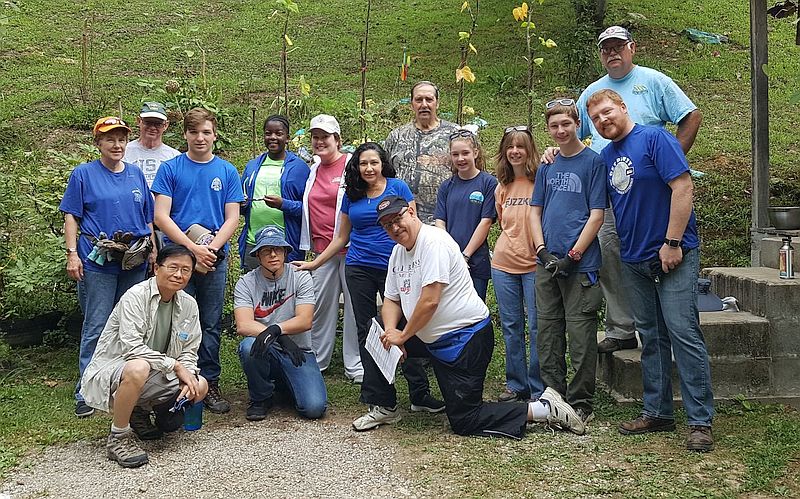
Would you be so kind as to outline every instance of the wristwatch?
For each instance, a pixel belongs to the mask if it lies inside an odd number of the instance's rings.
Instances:
[[[673,248],[677,248],[681,245],[681,240],[675,239],[670,239],[668,238],[664,240],[664,244],[668,245],[668,246]]]
[[[67,254],[68,255],[72,253],[77,253],[77,249],[73,247],[69,247],[65,249]]]

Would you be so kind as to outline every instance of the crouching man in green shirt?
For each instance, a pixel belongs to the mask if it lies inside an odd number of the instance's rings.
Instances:
[[[144,440],[160,438],[166,432],[177,430],[183,424],[183,411],[169,411],[179,400],[202,401],[208,390],[207,381],[198,374],[197,353],[202,337],[196,300],[183,291],[190,279],[197,260],[186,246],[168,245],[160,250],[156,259],[155,276],[130,288],[114,308],[102,332],[93,356],[83,375],[81,393],[87,404],[93,408],[114,413],[106,448],[108,458],[125,467],[138,467],[148,462],[148,455],[137,443],[135,435]]]

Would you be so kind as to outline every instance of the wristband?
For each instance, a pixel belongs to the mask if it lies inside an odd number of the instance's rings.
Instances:
[[[580,261],[582,257],[582,252],[577,250],[571,249],[568,253],[568,257],[574,261]]]

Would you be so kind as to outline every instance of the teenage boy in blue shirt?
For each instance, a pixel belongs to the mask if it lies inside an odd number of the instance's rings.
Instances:
[[[240,204],[244,197],[238,172],[232,164],[214,155],[213,148],[216,137],[216,117],[201,107],[188,112],[184,118],[184,134],[188,147],[188,151],[162,164],[151,187],[155,200],[155,222],[165,235],[165,243],[181,244],[190,249],[197,259],[198,269],[209,268],[208,272],[195,271],[186,289],[198,302],[203,337],[198,354],[198,367],[210,386],[204,405],[212,412],[223,413],[230,411],[230,405],[221,395],[218,384],[221,369],[219,360],[220,326],[227,272],[228,242],[238,226]],[[208,244],[200,244],[184,233],[193,225],[198,225],[211,233]]]
[[[537,171],[533,199],[533,238],[539,260],[536,273],[536,304],[538,319],[537,347],[539,354],[541,376],[544,384],[563,396],[585,423],[592,419],[597,355],[597,312],[601,306],[602,296],[598,281],[598,271],[601,265],[601,257],[597,234],[603,222],[604,210],[608,206],[604,164],[601,157],[578,140],[576,132],[580,122],[573,99],[558,99],[546,103],[547,130],[560,148],[560,153],[552,164],[542,164]],[[567,371],[565,358],[568,335],[571,364],[577,373],[568,385],[566,379]]]

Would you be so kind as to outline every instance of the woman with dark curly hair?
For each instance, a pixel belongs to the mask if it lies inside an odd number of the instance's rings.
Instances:
[[[371,319],[377,315],[376,297],[383,294],[389,258],[395,244],[377,222],[377,206],[386,196],[401,196],[414,206],[413,196],[409,188],[403,181],[396,178],[396,172],[383,148],[375,142],[367,142],[357,147],[345,168],[345,192],[339,216],[338,232],[326,249],[309,262],[293,262],[299,269],[313,271],[338,254],[349,244],[345,260],[345,276],[353,307],[358,334],[360,354],[366,377],[368,371],[374,371],[380,378],[378,386],[371,382],[362,384],[362,402],[372,405],[384,406],[385,392],[391,390],[392,407],[397,405],[393,385],[388,385],[365,348],[365,343]],[[423,369],[420,381],[409,388],[412,407],[440,410],[445,407],[431,403],[427,378]],[[370,364],[375,369],[368,369],[366,364]]]

